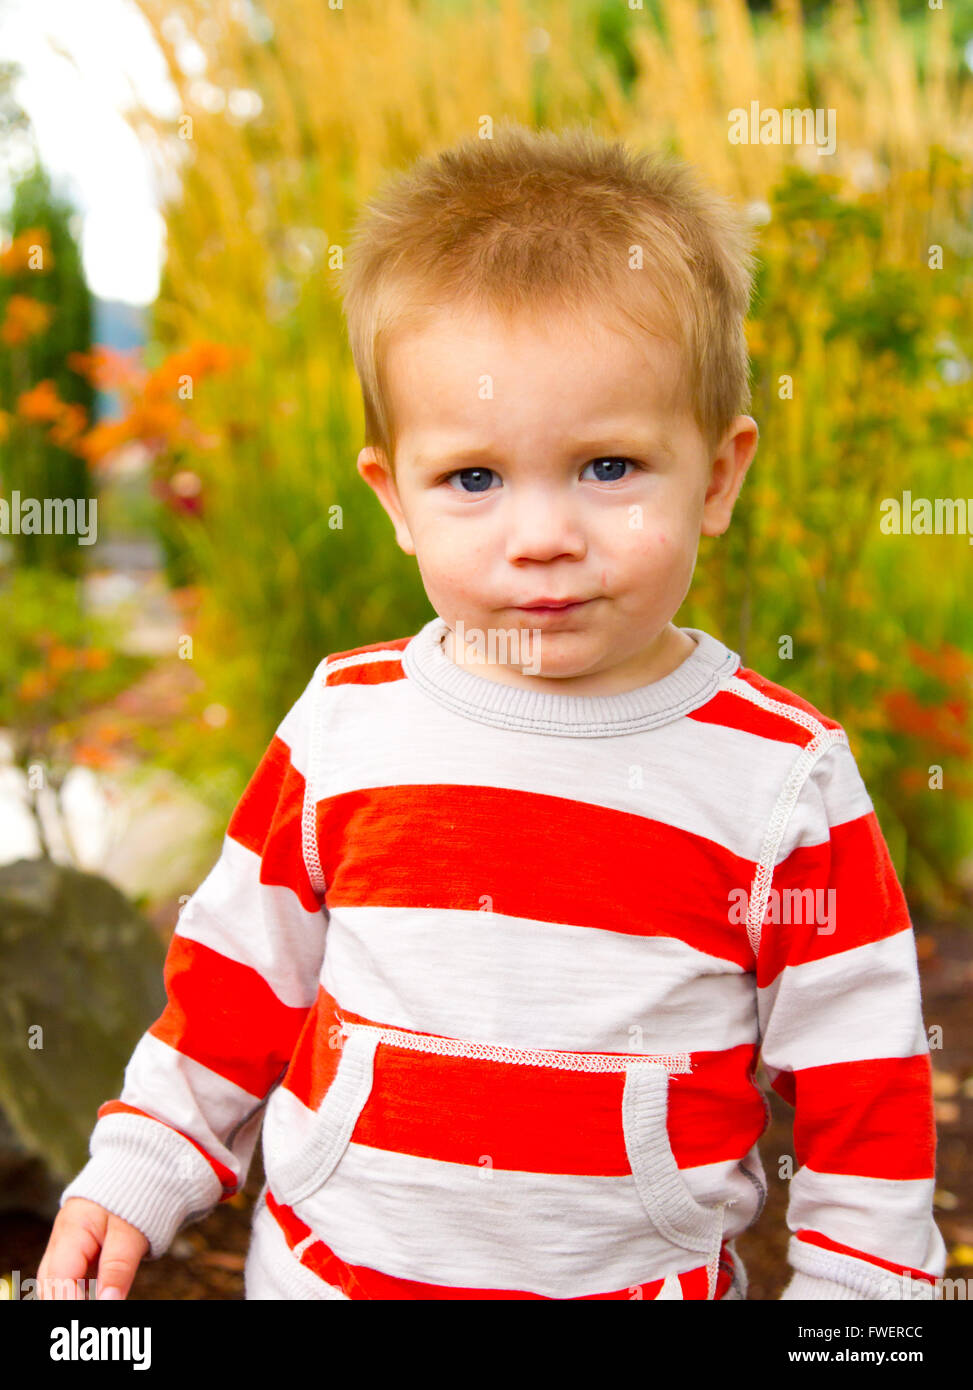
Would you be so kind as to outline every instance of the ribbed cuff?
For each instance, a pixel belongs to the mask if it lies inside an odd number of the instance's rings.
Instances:
[[[780,1296],[780,1301],[839,1300],[848,1300],[859,1301],[868,1299],[870,1295],[857,1292],[849,1286],[826,1278],[816,1277],[801,1273],[795,1273]]]
[[[914,1301],[936,1300],[937,1294],[935,1286],[927,1280],[914,1279],[909,1275],[900,1275],[863,1260],[817,1246],[792,1236],[788,1248],[788,1262],[794,1272],[790,1281],[781,1295],[781,1301],[813,1300]]]
[[[181,1134],[159,1121],[143,1116],[113,1113],[96,1122],[89,1143],[90,1160],[63,1191],[59,1201],[60,1208],[71,1197],[81,1197],[96,1203],[139,1229],[150,1243],[146,1259],[157,1259],[167,1251],[177,1231],[190,1219],[208,1214],[222,1195],[222,1184],[203,1154]]]

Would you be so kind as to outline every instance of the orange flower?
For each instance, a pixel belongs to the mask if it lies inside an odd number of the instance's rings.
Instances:
[[[927,774],[915,768],[905,768],[900,772],[899,777],[900,784],[905,791],[913,793],[927,786],[928,782]]]
[[[47,659],[50,670],[54,672],[62,672],[73,669],[76,664],[76,654],[74,650],[58,643],[52,646],[47,654]]]
[[[46,329],[53,316],[53,309],[48,305],[24,295],[14,294],[8,301],[5,319],[0,329],[0,338],[8,345],[17,346]]]
[[[39,670],[33,670],[25,673],[21,680],[16,693],[20,699],[31,701],[39,699],[49,693],[54,686],[46,672]]]
[[[65,403],[58,397],[55,385],[52,379],[44,379],[33,388],[19,396],[17,403],[18,413],[26,420],[37,422],[46,422],[55,421],[60,417]]]
[[[239,347],[235,348],[221,343],[204,341],[192,345],[183,351],[172,354],[152,373],[147,389],[168,393],[177,389],[181,378],[188,376],[194,383],[213,373],[224,372],[247,357],[247,350]]]
[[[50,248],[49,233],[45,227],[35,227],[26,229],[13,239],[9,245],[0,253],[0,272],[6,275],[13,275],[26,270],[45,271],[53,267],[54,261]],[[41,247],[41,265],[31,264],[34,247]]]
[[[136,351],[126,354],[99,344],[88,354],[76,352],[67,355],[67,365],[104,391],[118,389],[127,401],[123,417],[96,425],[78,439],[77,418],[64,419],[60,432],[64,441],[92,465],[108,461],[108,456],[128,441],[138,441],[150,448],[163,449],[185,441],[197,448],[215,447],[220,437],[206,435],[200,430],[176,394],[184,376],[194,383],[208,374],[227,370],[233,363],[247,359],[250,350],[214,342],[202,342],[172,354],[150,374],[136,359]]]
[[[75,403],[64,404],[60,419],[50,428],[49,437],[54,443],[63,448],[70,448],[76,443],[84,430],[87,423],[87,414],[83,407]]]
[[[123,421],[105,421],[97,424],[79,439],[76,445],[76,452],[86,459],[90,464],[95,465],[105,461],[114,450],[129,440],[130,434]]]
[[[110,654],[105,648],[88,648],[83,651],[82,656],[83,665],[90,670],[98,670],[103,669],[109,664]]]
[[[937,651],[927,650],[911,639],[907,643],[907,648],[912,661],[922,669],[947,684],[956,684],[973,670],[973,662],[967,654],[952,644],[942,643]]]
[[[103,344],[95,344],[89,354],[74,352],[67,354],[66,363],[70,369],[85,377],[90,384],[103,391],[121,389],[133,391],[140,390],[145,383],[146,375],[137,360],[138,350],[123,351]]]
[[[76,763],[98,769],[109,769],[118,764],[117,756],[104,747],[89,743],[78,743],[73,750],[73,759]]]
[[[886,694],[883,703],[893,729],[932,746],[936,750],[955,752],[962,756],[968,756],[971,745],[964,732],[954,726],[955,717],[951,708],[943,705],[923,706],[910,691],[898,690]]]

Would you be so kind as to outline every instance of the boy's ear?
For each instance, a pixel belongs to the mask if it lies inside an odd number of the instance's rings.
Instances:
[[[711,461],[710,474],[704,501],[701,534],[715,536],[723,534],[729,526],[733,508],[758,444],[759,432],[756,422],[750,416],[740,415],[733,420]]]
[[[376,494],[383,508],[389,516],[394,526],[397,542],[406,554],[415,555],[416,551],[400,501],[396,484],[382,450],[372,446],[367,446],[360,451],[357,460],[357,468],[361,476]]]

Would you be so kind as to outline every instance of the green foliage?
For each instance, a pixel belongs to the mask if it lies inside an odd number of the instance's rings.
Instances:
[[[147,668],[147,659],[118,650],[122,630],[117,622],[96,616],[85,608],[80,582],[42,568],[25,567],[0,576],[0,627],[4,639],[0,644],[0,725],[13,736],[16,762],[24,768],[36,759],[43,759],[55,783],[70,765],[69,739],[77,722],[90,708],[110,701]]]
[[[71,226],[74,208],[53,193],[46,170],[39,164],[16,185],[6,231],[13,237],[35,227],[48,232],[49,264],[35,268],[23,267],[0,277],[0,322],[13,295],[27,296],[52,310],[49,327],[22,343],[0,346],[0,407],[14,413],[18,396],[46,379],[54,382],[60,400],[83,407],[90,420],[95,395],[89,383],[65,364],[70,352],[87,352],[91,344],[92,301],[83,273],[79,251]],[[0,483],[6,496],[16,489],[22,497],[87,499],[94,494],[84,458],[56,444],[34,426],[19,425],[0,444]],[[85,558],[72,534],[27,534],[5,537],[18,563],[34,566],[43,565],[74,576],[83,573]]]
[[[928,247],[954,242],[953,228],[968,222],[972,187],[958,183],[948,160],[937,178],[925,171],[897,174],[881,192],[853,194],[831,177],[791,169],[769,198],[772,216],[761,236],[758,292],[750,326],[755,416],[761,428],[760,446],[726,536],[704,548],[681,620],[721,632],[751,666],[799,693],[845,725],[910,897],[942,911],[958,904],[954,875],[970,840],[973,781],[968,726],[973,709],[973,661],[960,656],[973,650],[973,613],[968,602],[966,535],[886,536],[879,527],[883,498],[966,498],[973,412],[973,330],[959,307],[970,299],[970,266],[961,256],[947,254],[942,269],[930,268]],[[886,210],[910,206],[912,254],[890,256]],[[945,679],[931,686],[921,663],[943,670]],[[944,767],[943,788],[932,786],[928,770]],[[793,655],[780,656],[784,637],[793,642]]]

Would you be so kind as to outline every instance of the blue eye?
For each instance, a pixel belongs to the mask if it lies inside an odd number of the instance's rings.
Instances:
[[[491,489],[491,477],[496,476],[493,470],[480,467],[472,467],[453,471],[441,481],[452,485],[457,478],[461,480],[460,487],[453,490],[461,490],[470,495],[482,494]],[[636,461],[626,457],[605,456],[585,464],[585,469],[591,467],[617,469],[630,465],[635,469],[642,471],[645,467]],[[627,475],[622,472],[615,471],[611,476],[600,476],[593,480],[601,482],[612,482],[619,481]]]
[[[468,489],[464,486],[461,490],[471,493],[481,493],[490,489],[489,479],[494,470],[474,467],[459,470],[448,475],[445,481],[451,484],[455,478],[460,478],[473,484]]]
[[[584,468],[608,465],[616,468],[630,463],[636,469],[642,467],[636,461],[623,457],[606,456],[592,461]],[[624,475],[616,472],[613,476],[605,477],[606,476],[596,477],[596,481],[610,482],[620,480]]]

